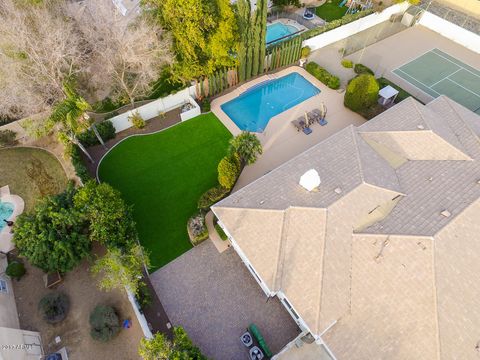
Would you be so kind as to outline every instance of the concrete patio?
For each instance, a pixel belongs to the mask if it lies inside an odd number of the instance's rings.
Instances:
[[[149,277],[173,325],[184,327],[192,339],[207,357],[215,359],[246,359],[248,355],[246,348],[241,344],[239,338],[252,321],[258,326],[271,350],[276,353],[299,334],[299,328],[276,297],[268,299],[233,249],[231,248],[220,254],[211,242],[207,240],[155,272]]]

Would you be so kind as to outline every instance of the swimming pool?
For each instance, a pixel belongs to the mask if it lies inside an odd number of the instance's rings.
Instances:
[[[292,34],[299,31],[299,29],[294,26],[290,25],[287,25],[280,22],[277,22],[270,25],[267,25],[266,36],[266,41],[267,45],[273,43],[278,40],[284,37]]]
[[[8,220],[13,213],[14,207],[12,203],[6,202],[0,202],[0,232],[7,224],[2,220]]]
[[[270,80],[256,85],[246,91],[236,98],[221,105],[221,108],[241,130],[255,132],[263,132],[268,123],[271,118],[320,93],[320,90],[299,74],[295,72],[274,80]]]

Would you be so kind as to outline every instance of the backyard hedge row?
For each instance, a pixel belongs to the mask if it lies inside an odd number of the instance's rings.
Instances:
[[[317,63],[313,62],[309,62],[306,66],[306,70],[320,81],[327,86],[332,89],[338,89],[340,86],[340,80],[338,77],[331,74],[325,69],[318,65]]]

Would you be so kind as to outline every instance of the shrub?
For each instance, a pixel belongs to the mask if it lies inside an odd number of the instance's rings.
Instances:
[[[376,80],[373,75],[363,74],[358,76],[351,80],[347,87],[345,94],[344,101],[344,105],[348,108],[356,112],[365,110],[376,104],[378,99],[379,86]]]
[[[215,228],[218,234],[223,241],[227,240],[228,237],[227,236],[223,230],[220,226],[219,224],[215,224]]]
[[[81,180],[84,183],[92,179],[86,167],[80,154],[80,150],[77,145],[73,146],[72,147],[70,153],[71,161],[76,173],[76,174]]]
[[[203,241],[208,238],[208,230],[205,223],[205,216],[201,213],[197,213],[189,219],[187,225],[188,231],[191,241],[193,245],[197,245]]]
[[[146,124],[144,119],[141,116],[137,110],[130,115],[128,116],[128,120],[132,123],[135,128],[140,129],[144,128]]]
[[[45,321],[51,324],[59,323],[65,319],[68,313],[70,305],[69,298],[63,293],[55,292],[47,295],[41,299],[38,305],[38,308],[42,316]]]
[[[10,277],[15,279],[20,280],[23,275],[24,275],[26,271],[24,265],[21,263],[17,261],[13,261],[8,264],[5,274]]]
[[[199,106],[200,105],[202,113],[205,113],[210,111],[211,109],[211,103],[209,98],[205,98],[200,102]]]
[[[227,189],[231,189],[234,185],[239,176],[240,170],[240,163],[238,157],[233,155],[234,156],[226,156],[222,159],[218,165],[218,180],[221,186]]]
[[[362,64],[355,64],[354,68],[354,72],[357,74],[367,74],[374,75],[374,73],[371,69],[366,66]]]
[[[97,130],[104,142],[111,139],[115,137],[115,129],[111,121],[106,120],[96,124]],[[99,141],[92,129],[88,129],[88,130],[82,133],[78,137],[79,141],[85,146],[87,147],[99,144]]]
[[[202,195],[198,201],[198,209],[203,210],[208,210],[211,206],[225,197],[229,192],[229,190],[220,185],[218,185],[208,190],[203,194]]]
[[[350,60],[346,59],[342,59],[341,64],[344,68],[353,68],[353,62]]]
[[[146,307],[152,304],[153,298],[151,292],[148,287],[143,281],[139,285],[138,290],[138,294],[136,295],[136,299],[142,310]]]
[[[301,58],[306,58],[310,55],[311,51],[310,47],[306,46],[301,49]]]
[[[331,74],[326,70],[314,62],[309,62],[306,66],[306,70],[315,77],[330,88],[333,89],[338,89],[340,86],[340,79],[337,77]]]
[[[117,335],[120,330],[120,324],[119,319],[116,313],[114,308],[110,306],[98,305],[93,311],[90,316],[89,322],[90,322],[91,329],[90,333],[93,339],[103,342],[107,342]]]
[[[0,133],[0,148],[5,147],[12,146],[16,144],[16,134],[14,131],[10,130],[6,129],[8,130],[1,130]]]

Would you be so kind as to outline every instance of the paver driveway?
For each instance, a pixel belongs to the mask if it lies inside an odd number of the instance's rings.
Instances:
[[[231,247],[220,255],[211,241],[207,240],[155,272],[151,276],[152,283],[172,323],[184,327],[192,339],[201,349],[204,354],[210,358],[222,360],[246,359],[248,355],[246,348],[240,343],[239,337],[252,321],[258,326],[271,350],[275,353],[300,333],[298,327],[276,297],[268,299],[246,268],[239,257]]]

